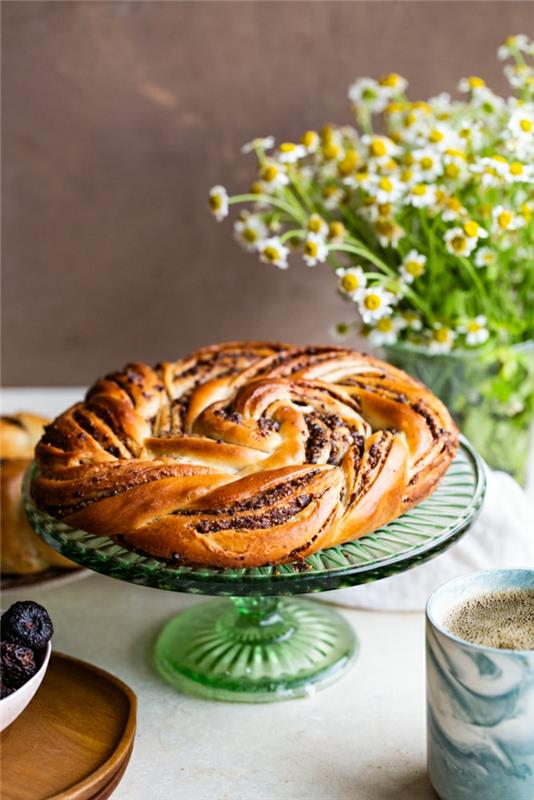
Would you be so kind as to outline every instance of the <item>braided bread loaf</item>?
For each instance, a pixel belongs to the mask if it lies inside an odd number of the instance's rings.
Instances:
[[[122,542],[139,551],[180,563],[225,567],[249,567],[301,559],[318,549],[358,538],[393,519],[430,494],[452,460],[457,447],[457,430],[446,408],[428,389],[395,367],[356,352],[334,347],[301,348],[282,344],[244,342],[207,347],[178,362],[161,364],[154,368],[135,363],[98,381],[89,391],[84,402],[75,405],[50,424],[35,451],[40,470],[31,491],[38,506],[66,523],[100,535],[120,536]]]

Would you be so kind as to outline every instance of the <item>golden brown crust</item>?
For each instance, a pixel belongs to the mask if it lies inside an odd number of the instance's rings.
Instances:
[[[26,518],[21,499],[21,484],[25,471],[34,455],[34,447],[43,433],[43,427],[50,421],[45,418],[25,412],[0,417],[0,453],[2,461],[0,467],[1,544],[1,570],[3,574],[29,574],[41,572],[52,566],[78,567],[58,554],[44,543],[31,528]]]
[[[296,347],[280,343],[234,342],[203,348],[184,360],[157,365],[133,364],[98,381],[88,392],[84,403],[75,404],[49,426],[36,449],[40,473],[31,486],[37,505],[65,522],[99,534],[118,536],[132,548],[163,558],[216,567],[249,567],[300,559],[322,548],[360,537],[395,518],[432,491],[454,457],[458,443],[457,429],[445,407],[427,388],[398,369],[366,355],[335,347]]]

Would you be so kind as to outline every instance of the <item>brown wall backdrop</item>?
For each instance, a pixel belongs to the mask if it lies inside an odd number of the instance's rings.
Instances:
[[[282,141],[327,121],[349,120],[345,90],[355,76],[398,71],[409,79],[414,100],[451,88],[463,74],[483,74],[499,91],[506,89],[494,50],[507,33],[532,32],[532,2],[219,2],[3,2],[3,168],[3,378],[6,385],[82,384],[130,359],[156,360],[175,357],[205,343],[233,338],[273,337],[301,342],[327,340],[330,323],[349,316],[349,309],[335,294],[333,280],[325,267],[313,270],[297,263],[288,273],[260,264],[233,241],[230,223],[216,225],[205,210],[208,187],[220,181],[234,191],[250,183],[253,161],[240,156],[240,144],[257,135],[273,134]]]

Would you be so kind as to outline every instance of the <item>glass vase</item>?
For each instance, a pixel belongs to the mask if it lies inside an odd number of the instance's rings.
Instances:
[[[447,405],[461,430],[492,468],[506,471],[524,486],[526,481],[534,412],[534,340],[516,345],[460,350],[445,354],[432,354],[424,347],[402,343],[384,346],[384,352],[387,360],[422,381]]]

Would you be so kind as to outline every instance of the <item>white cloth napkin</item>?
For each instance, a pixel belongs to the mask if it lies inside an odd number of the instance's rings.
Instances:
[[[326,593],[321,596],[325,601],[347,606],[379,610],[411,611],[424,609],[428,597],[437,587],[453,577],[473,571],[496,568],[534,568],[534,505],[514,479],[505,473],[487,469],[487,490],[481,513],[473,526],[460,541],[432,560],[410,570],[374,583]]]

